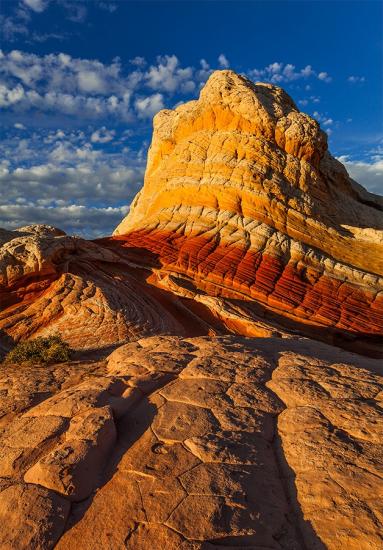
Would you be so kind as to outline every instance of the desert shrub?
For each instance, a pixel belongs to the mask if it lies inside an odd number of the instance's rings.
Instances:
[[[71,354],[71,350],[68,344],[58,335],[52,335],[47,337],[39,337],[32,340],[19,342],[7,355],[5,358],[5,363],[20,364],[44,364],[69,361]]]

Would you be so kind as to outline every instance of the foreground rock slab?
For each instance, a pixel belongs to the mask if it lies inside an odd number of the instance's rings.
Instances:
[[[68,365],[65,382],[60,375],[60,366],[37,368],[31,374],[31,396],[26,388],[22,401],[11,411],[4,411],[1,437],[3,469],[0,480],[1,547],[13,549],[119,549],[150,550],[154,548],[212,549],[217,547],[264,549],[380,549],[382,545],[382,395],[383,381],[380,362],[302,338],[268,338],[248,339],[235,336],[183,338],[167,336],[143,338],[117,348],[106,360],[82,366],[78,364]],[[0,382],[16,387],[21,368],[0,367]]]

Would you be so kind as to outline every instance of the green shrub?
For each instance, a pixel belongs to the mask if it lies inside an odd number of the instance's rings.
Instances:
[[[32,365],[33,364],[42,364],[66,362],[70,359],[71,351],[72,351],[67,343],[62,340],[61,336],[56,335],[45,337],[39,337],[32,340],[19,342],[7,355],[4,362],[9,364],[11,363]]]

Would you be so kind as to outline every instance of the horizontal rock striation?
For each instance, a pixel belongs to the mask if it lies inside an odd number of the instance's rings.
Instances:
[[[144,186],[136,198],[126,219],[117,227],[115,240],[128,249],[142,249],[141,263],[145,263],[145,250],[154,253],[157,265],[156,273],[163,287],[170,277],[184,286],[185,279],[200,293],[261,304],[279,318],[287,318],[307,326],[303,330],[327,329],[327,334],[383,336],[383,201],[352,181],[342,165],[328,153],[326,136],[317,122],[299,111],[289,96],[281,89],[270,84],[254,84],[230,71],[217,71],[211,76],[197,100],[156,115]]]

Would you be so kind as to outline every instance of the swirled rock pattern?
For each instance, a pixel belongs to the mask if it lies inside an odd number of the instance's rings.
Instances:
[[[270,84],[253,83],[230,71],[216,71],[200,93],[200,99],[156,115],[144,186],[134,202],[130,212],[115,232],[119,243],[130,249],[137,248],[153,252],[162,266],[158,269],[161,286],[166,286],[168,276],[182,280],[186,279],[196,287],[196,293],[243,301],[262,306],[269,312],[294,324],[305,325],[309,335],[322,332],[326,339],[361,335],[381,337],[383,333],[383,200],[371,195],[350,179],[344,167],[328,153],[326,135],[315,120],[299,111],[292,100],[282,89]]]
[[[377,550],[382,547],[382,391],[381,363],[302,338],[243,338],[232,336],[187,338],[164,336],[143,338],[117,348],[106,361],[29,369],[23,375],[12,367],[0,367],[0,383],[9,397],[2,405],[0,484],[1,549],[122,549],[147,550],[155,548],[181,549],[254,548],[297,550],[326,549]],[[23,384],[26,374],[30,384]]]
[[[89,241],[66,235],[61,231],[48,226],[30,226],[12,232],[0,229],[0,314],[0,348],[7,349],[13,341],[57,332],[75,348],[97,348],[130,340],[143,335],[166,333],[181,334],[201,334],[209,332],[204,323],[191,314],[169,294],[148,285],[138,269],[133,269],[128,262],[112,251]]]

